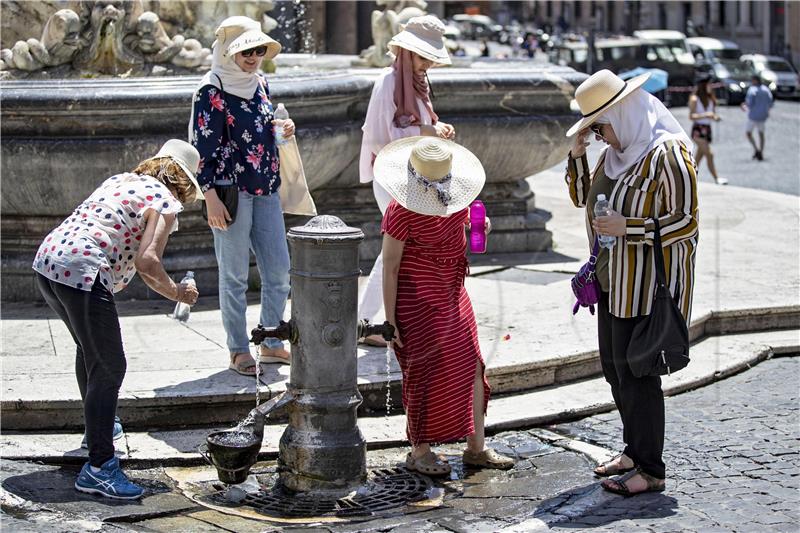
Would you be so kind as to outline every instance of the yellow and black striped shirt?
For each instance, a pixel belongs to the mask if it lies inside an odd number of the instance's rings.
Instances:
[[[655,290],[654,255],[652,249],[655,226],[652,216],[656,205],[660,227],[668,286],[688,323],[691,313],[696,248],[698,240],[698,210],[696,165],[690,150],[681,142],[670,140],[657,146],[615,181],[609,201],[612,209],[627,218],[627,231],[625,236],[619,237],[610,255],[609,267],[610,277],[609,310],[615,317],[628,318],[650,314]],[[603,171],[604,156],[600,158],[594,172],[590,172],[586,156],[568,159],[566,178],[571,199],[577,207],[585,207],[592,178]],[[591,227],[587,223],[590,241],[594,239]]]

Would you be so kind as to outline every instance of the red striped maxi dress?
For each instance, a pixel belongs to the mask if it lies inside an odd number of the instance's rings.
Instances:
[[[465,224],[469,221],[467,208],[446,218],[415,213],[393,201],[385,213],[382,224],[382,232],[405,243],[399,271],[395,314],[400,336],[404,346],[395,350],[402,373],[402,399],[407,418],[407,437],[412,444],[450,442],[462,439],[474,432],[473,409],[473,386],[477,363],[484,367],[479,346],[475,316],[463,282],[467,273]],[[484,373],[484,412],[488,402],[490,389]]]

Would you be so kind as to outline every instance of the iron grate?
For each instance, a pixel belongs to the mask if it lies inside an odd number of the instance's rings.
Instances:
[[[349,518],[368,517],[384,512],[403,507],[410,503],[426,499],[433,484],[429,477],[402,468],[387,468],[370,471],[368,481],[361,489],[346,497],[337,499],[321,497],[317,494],[295,493],[278,486],[267,489],[263,484],[260,491],[248,493],[240,504],[249,507],[260,514],[271,517],[300,519],[304,518],[327,517]],[[228,505],[225,494],[227,489],[222,487],[206,497],[214,504]]]

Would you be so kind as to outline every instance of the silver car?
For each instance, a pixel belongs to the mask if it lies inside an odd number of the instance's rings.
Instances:
[[[749,54],[741,56],[740,60],[752,67],[755,72],[760,76],[764,84],[767,85],[776,97],[796,97],[800,96],[800,78],[797,72],[790,63],[780,56],[771,56],[756,54]]]

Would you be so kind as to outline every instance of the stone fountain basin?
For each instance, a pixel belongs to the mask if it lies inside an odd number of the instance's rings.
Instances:
[[[171,137],[186,138],[192,96],[200,77],[2,81],[2,171],[5,186],[2,196],[0,226],[5,301],[39,298],[29,268],[40,240],[78,205],[106,177],[132,168],[142,159],[155,153],[162,142]],[[488,182],[482,194],[495,230],[488,252],[542,251],[550,246],[550,236],[536,212],[532,193],[520,179],[549,167],[565,157],[569,144],[563,133],[575,119],[570,103],[575,87],[587,76],[565,67],[508,63],[484,63],[480,67],[435,69],[429,74],[435,92],[434,107],[441,118],[457,127],[457,141],[472,150],[484,162]],[[286,73],[270,76],[272,101],[285,103],[298,127],[298,139],[309,185],[320,213],[337,215],[351,225],[363,227],[367,240],[361,248],[361,258],[366,261],[379,253],[379,215],[370,186],[359,185],[358,166],[362,125],[375,77],[380,69],[344,69],[335,71],[288,69]],[[207,295],[216,288],[216,268],[211,235],[195,204],[181,215],[181,229],[171,240],[164,263],[172,274],[193,268]],[[123,297],[149,297],[150,293],[141,281],[119,295]]]

